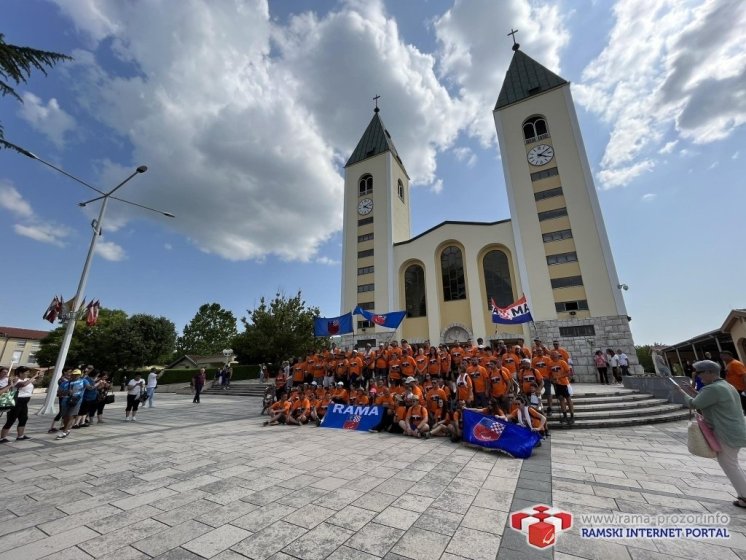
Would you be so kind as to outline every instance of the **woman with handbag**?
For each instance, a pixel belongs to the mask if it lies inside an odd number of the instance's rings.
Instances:
[[[141,377],[140,373],[136,373],[133,379],[130,380],[127,385],[127,403],[125,411],[125,422],[136,422],[136,416],[141,400],[141,396],[143,395],[145,382]]]
[[[28,404],[33,393],[34,386],[33,383],[39,379],[38,373],[34,378],[27,378],[27,374],[28,368],[22,366],[16,369],[17,380],[13,387],[17,391],[15,399],[15,406],[9,410],[5,424],[0,432],[0,443],[6,443],[10,441],[6,437],[15,422],[18,421],[16,441],[30,440],[31,438],[25,435],[25,426],[28,419]]]
[[[108,395],[108,393],[112,386],[111,381],[105,372],[101,372],[98,377],[96,385],[98,393],[96,406],[89,411],[89,422],[92,423],[94,415],[97,415],[97,423],[104,423],[103,416],[103,412],[106,405],[113,403],[115,398],[113,393]]]
[[[708,435],[718,449],[714,449],[718,463],[736,490],[737,499],[733,502],[734,506],[746,509],[746,476],[739,465],[738,454],[741,448],[746,446],[746,426],[739,395],[735,388],[720,377],[721,365],[709,360],[703,360],[693,364],[694,370],[702,380],[703,388],[694,398],[677,384],[686,401],[690,407],[700,410],[706,425],[701,427],[706,439]],[[714,437],[709,431],[714,432]]]

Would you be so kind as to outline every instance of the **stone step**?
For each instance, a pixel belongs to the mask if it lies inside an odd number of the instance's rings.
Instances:
[[[593,412],[605,410],[636,409],[644,408],[668,403],[667,399],[661,399],[652,398],[648,399],[642,399],[609,403],[597,403],[593,401],[577,401],[573,398],[574,407],[576,411]],[[557,405],[553,406],[556,410]]]
[[[634,426],[685,420],[689,418],[689,410],[680,408],[675,411],[643,416],[637,415],[633,417],[623,418],[593,419],[583,419],[576,416],[575,423],[570,427],[559,424],[559,421],[552,419],[549,424],[551,430],[579,429],[596,428],[613,428]]]
[[[649,394],[634,392],[636,393],[612,396],[605,395],[594,397],[583,395],[572,395],[573,402],[580,404],[587,404],[591,403],[600,404],[616,404],[625,403],[648,400],[654,398],[654,396]]]
[[[613,409],[593,411],[581,411],[576,408],[575,413],[576,423],[581,420],[588,420],[611,419],[637,417],[648,417],[669,412],[679,412],[687,409],[682,409],[681,405],[665,403],[638,409]],[[550,422],[558,422],[561,415],[556,409],[550,418]]]

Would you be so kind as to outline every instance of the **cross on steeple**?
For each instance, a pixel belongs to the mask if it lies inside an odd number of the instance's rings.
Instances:
[[[374,112],[377,113],[379,112],[378,101],[381,97],[381,96],[377,94],[373,99],[375,103],[375,105]]]
[[[519,30],[514,30],[511,26],[511,32],[507,34],[507,35],[512,37],[513,41],[513,43],[512,50],[516,51],[520,48],[520,44],[516,42],[515,35]]]

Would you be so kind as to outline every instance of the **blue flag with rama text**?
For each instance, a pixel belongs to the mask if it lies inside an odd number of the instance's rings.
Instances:
[[[314,336],[334,336],[353,332],[353,326],[352,313],[348,313],[338,317],[330,318],[318,317],[314,318]]]
[[[381,422],[385,409],[381,406],[366,406],[339,404],[330,404],[321,423],[321,427],[334,428],[364,431],[375,428]]]
[[[359,306],[354,309],[353,313],[356,315],[362,315],[367,320],[372,322],[373,324],[394,329],[398,328],[406,315],[406,311],[398,311],[381,314],[377,314],[374,312],[364,310]]]
[[[514,457],[524,459],[530,457],[533,449],[541,438],[539,434],[528,429],[476,411],[464,409],[463,414],[463,441],[475,445],[491,449],[496,449]]]

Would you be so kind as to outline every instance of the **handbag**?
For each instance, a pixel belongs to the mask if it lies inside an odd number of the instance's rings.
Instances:
[[[5,410],[14,408],[16,403],[15,401],[16,391],[11,390],[4,393],[0,394],[0,410]]]
[[[104,403],[107,404],[111,404],[115,402],[115,396],[112,392],[112,394],[107,394],[104,399]]]
[[[715,458],[716,454],[710,447],[696,419],[690,422],[688,428],[687,446],[690,453],[696,456],[706,458]]]
[[[713,452],[718,453],[722,450],[719,440],[713,430],[709,425],[701,414],[697,413],[695,415],[695,419],[706,441]]]

